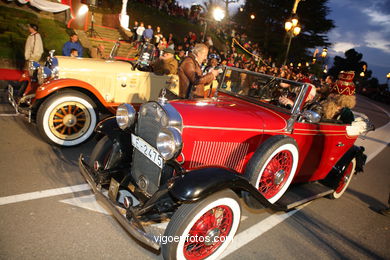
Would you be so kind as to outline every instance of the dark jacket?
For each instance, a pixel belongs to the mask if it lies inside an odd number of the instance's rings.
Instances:
[[[196,60],[194,55],[190,53],[190,55],[184,58],[179,67],[178,73],[180,86],[179,93],[179,97],[185,98],[204,97],[204,86],[210,83],[214,80],[214,76],[211,72],[205,75],[202,75],[202,71],[200,65]]]

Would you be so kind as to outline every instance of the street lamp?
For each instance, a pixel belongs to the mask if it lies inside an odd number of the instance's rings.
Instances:
[[[289,37],[289,39],[286,52],[285,57],[283,64],[284,65],[286,65],[290,48],[292,38],[298,35],[299,35],[300,31],[301,31],[301,27],[299,26],[299,22],[297,17],[296,16],[286,21],[285,25],[285,29]]]
[[[225,16],[225,11],[222,9],[218,7],[216,7],[213,11],[213,17],[215,20],[219,22],[219,21],[223,20],[223,19]]]
[[[323,48],[321,55],[321,56],[324,60],[327,55],[327,50],[328,52],[327,48]]]
[[[253,14],[251,14],[250,17],[250,19],[254,20],[255,19],[255,15]]]
[[[220,21],[225,17],[225,11],[219,7],[215,7],[212,12],[212,16],[214,19],[214,20],[219,22]],[[206,41],[205,40],[206,33],[207,29],[207,22],[213,22],[213,20],[205,18],[199,18],[204,21],[204,32],[202,42]],[[202,8],[204,9],[203,6]]]

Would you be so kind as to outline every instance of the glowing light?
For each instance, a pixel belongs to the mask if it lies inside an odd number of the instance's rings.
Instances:
[[[239,10],[241,11],[239,12],[243,12],[243,10],[244,10],[241,6]]]
[[[77,14],[79,15],[77,16],[82,16],[88,12],[89,10],[88,6],[86,5],[81,5],[81,7],[79,9]]]
[[[225,15],[224,9],[223,11],[222,9],[218,7],[214,9],[213,12],[213,16],[216,21],[222,21],[220,20],[224,19]]]
[[[322,51],[321,55],[324,59],[327,55],[327,48],[324,48]]]
[[[250,17],[250,19],[254,20],[255,19],[255,15],[253,14],[251,14]]]
[[[290,31],[292,27],[292,23],[289,21],[288,20],[285,24],[285,29],[286,31]]]
[[[297,26],[298,22],[298,19],[297,18],[293,18],[291,21],[293,26]]]
[[[301,29],[301,28],[297,26],[297,28],[296,26],[293,30],[294,35],[296,36],[300,33]]]

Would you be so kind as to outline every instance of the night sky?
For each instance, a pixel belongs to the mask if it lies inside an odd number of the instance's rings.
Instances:
[[[330,58],[336,55],[344,57],[344,52],[352,47],[357,51],[363,54],[363,60],[368,63],[368,69],[373,71],[373,77],[377,77],[380,83],[386,83],[386,74],[390,72],[390,0],[329,0],[328,5],[331,11],[329,18],[334,20],[336,27],[328,33],[329,40],[333,45],[328,49]],[[185,6],[189,6],[193,3],[203,3],[203,1],[177,0]],[[237,10],[239,4],[231,4],[232,11]],[[293,6],[294,0],[291,0]],[[241,0],[241,3],[245,2]]]

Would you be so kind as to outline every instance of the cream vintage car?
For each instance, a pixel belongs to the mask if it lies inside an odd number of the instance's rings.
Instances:
[[[10,85],[8,98],[18,113],[26,115],[30,122],[36,122],[40,133],[47,142],[62,146],[74,146],[82,143],[90,137],[101,115],[114,113],[120,103],[130,103],[137,107],[149,100],[156,100],[163,87],[178,95],[179,81],[177,75],[166,75],[160,76],[148,71],[151,56],[148,50],[143,50],[138,60],[134,62],[116,59],[112,51],[109,59],[78,58],[59,56],[54,57],[52,51],[45,64],[32,63],[29,68],[29,73],[25,73],[20,81],[19,89]]]

